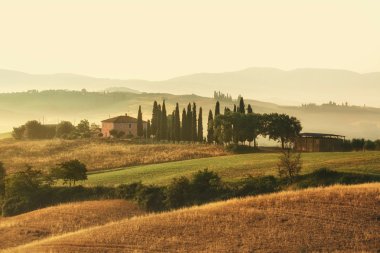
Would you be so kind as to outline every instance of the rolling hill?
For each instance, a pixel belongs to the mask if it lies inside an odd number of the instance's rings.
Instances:
[[[12,217],[6,218],[0,218],[0,250],[3,249],[20,245],[45,238],[79,230],[93,226],[105,224],[109,222],[118,220],[145,213],[134,204],[130,202],[122,200],[106,200],[104,201],[89,201],[59,205],[38,210]]]
[[[238,199],[164,213],[122,220],[105,225],[82,230],[29,244],[10,250],[9,252],[140,252],[376,252],[380,247],[380,225],[379,221],[380,209],[379,200],[380,184],[367,184],[352,186],[335,186],[327,188],[319,188],[293,192],[288,192]]]
[[[179,77],[161,81],[129,80],[124,80],[101,78],[95,78],[81,75],[69,74],[35,75],[14,71],[0,70],[0,92],[6,92],[23,91],[35,89],[39,90],[54,89],[69,89],[80,90],[84,88],[92,91],[105,90],[110,87],[120,87],[109,89],[113,91],[118,91],[158,93],[170,93],[178,95],[195,93],[204,96],[209,96],[215,89],[235,95],[241,94],[249,98],[277,103],[298,105],[302,103],[323,103],[328,101],[347,102],[351,104],[368,105],[380,107],[377,95],[379,92],[380,72],[362,74],[345,70],[323,69],[298,69],[287,71],[270,68],[249,68],[244,70],[220,73],[201,73]]]

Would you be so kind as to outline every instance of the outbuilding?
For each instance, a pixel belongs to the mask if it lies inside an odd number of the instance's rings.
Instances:
[[[345,136],[333,134],[313,133],[303,133],[298,137],[296,138],[294,147],[296,151],[301,152],[338,152],[343,151],[343,147]]]

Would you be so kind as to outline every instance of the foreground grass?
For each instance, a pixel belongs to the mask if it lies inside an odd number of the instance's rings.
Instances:
[[[376,252],[380,247],[380,225],[378,221],[380,207],[378,199],[380,192],[380,183],[349,186],[336,186],[325,188],[317,188],[293,192],[287,192],[232,200],[160,214],[156,214],[128,219],[51,238],[10,250],[9,252],[186,252],[348,252]]]
[[[90,174],[87,181],[83,184],[91,186],[100,185],[106,185],[110,186],[119,184],[136,182],[140,181],[145,184],[151,184],[164,185],[170,182],[174,177],[189,176],[198,170],[207,169],[214,171],[220,175],[223,180],[228,181],[235,181],[249,174],[253,176],[272,175],[277,175],[277,165],[279,154],[275,153],[254,153],[256,154],[233,155],[218,157],[196,159],[178,162],[173,162],[133,167],[99,173]],[[349,153],[305,153],[302,155],[303,161],[303,174],[309,173],[317,169],[325,167],[331,169],[341,172],[360,173],[380,176],[380,152],[351,152]]]
[[[73,159],[77,159],[86,164],[89,171],[108,169],[126,166],[131,166],[145,164],[150,164],[207,157],[226,155],[228,153],[221,147],[212,145],[190,144],[146,144],[142,145],[134,144],[130,144],[124,141],[111,141],[102,139],[90,140],[50,140],[28,141],[18,141],[11,139],[0,141],[0,161],[3,162],[8,173],[14,172],[24,168],[27,163],[37,169],[47,170],[55,166],[59,163]]]
[[[52,236],[75,231],[89,227],[104,224],[137,215],[145,213],[138,208],[136,204],[123,200],[104,200],[102,201],[89,201],[59,205],[34,211],[24,214],[7,218],[1,218],[0,223],[0,250],[3,249],[20,245]]]

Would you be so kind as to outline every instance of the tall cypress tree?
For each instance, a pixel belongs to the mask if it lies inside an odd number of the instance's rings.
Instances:
[[[197,141],[197,119],[196,104],[197,103],[193,102],[192,113],[192,120],[191,133],[192,141],[195,142]]]
[[[240,98],[239,107],[239,112],[243,114],[245,114],[245,105],[243,97]]]
[[[185,107],[182,112],[182,122],[181,135],[181,139],[182,141],[186,141],[187,139],[186,135],[187,133],[187,117]]]
[[[173,143],[175,143],[176,139],[176,123],[175,114],[175,110],[174,110],[171,115],[171,131],[170,138]]]
[[[247,111],[247,113],[253,113],[253,112],[252,108],[250,104],[248,104]]]
[[[161,106],[162,105],[158,104],[157,111],[157,128],[155,134],[157,140],[161,140],[161,116],[162,112],[161,110]]]
[[[152,134],[151,131],[151,123],[149,119],[147,122],[146,135],[148,139],[150,138]]]
[[[138,137],[142,137],[144,134],[143,124],[142,117],[141,104],[139,107],[137,121],[137,133]]]
[[[237,112],[237,108],[235,103],[234,106],[233,112]]]
[[[179,106],[177,102],[176,105],[174,119],[175,120],[174,125],[174,140],[178,142],[180,141],[181,135],[181,130],[180,119]]]
[[[186,128],[187,132],[186,135],[186,139],[187,141],[191,141],[192,139],[192,110],[191,105],[189,102],[187,109],[187,118],[186,122],[187,124]]]
[[[208,118],[207,139],[208,143],[213,143],[214,141],[214,123],[212,111],[211,109],[209,112]]]
[[[202,111],[202,107],[199,108],[198,123],[198,140],[199,142],[203,142],[203,126]]]
[[[162,106],[160,121],[160,139],[163,140],[167,140],[168,136],[168,125],[166,109],[165,101],[164,99]]]
[[[217,101],[215,107],[215,117],[219,115],[220,115],[220,105],[219,101]]]
[[[159,122],[158,119],[158,106],[157,101],[154,101],[153,106],[152,116],[151,125],[151,135],[157,136],[156,135],[157,131]]]

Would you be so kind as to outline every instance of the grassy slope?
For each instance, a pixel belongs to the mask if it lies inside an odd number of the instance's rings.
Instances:
[[[276,166],[279,154],[273,153],[263,153],[261,154],[247,154],[208,158],[197,159],[185,161],[139,166],[89,175],[86,185],[111,185],[141,181],[146,184],[157,184],[162,185],[168,183],[173,177],[188,176],[196,171],[208,168],[216,172],[225,180],[232,181],[250,174],[255,176],[260,175],[276,175],[277,171]],[[308,173],[316,169],[324,167],[344,172],[350,172],[380,175],[380,152],[352,152],[348,153],[305,153],[302,155],[303,159],[303,173]]]
[[[90,140],[60,140],[56,139],[52,140],[28,141],[17,141],[11,139],[9,140],[0,140],[0,159],[4,164],[9,174],[24,168],[26,163],[38,169],[48,169],[56,166],[58,163],[72,159],[77,159],[86,164],[88,170],[98,170],[145,164],[150,164],[214,156],[224,155],[228,153],[221,147],[210,145],[184,144],[148,144],[144,145],[130,144],[124,141]]]
[[[61,234],[78,230],[92,226],[101,225],[113,221],[122,219],[144,213],[136,205],[130,202],[122,200],[107,200],[105,201],[87,201],[83,202],[66,204],[42,209],[13,217],[5,218],[1,218],[0,223],[0,250],[3,249],[20,245],[51,236]]]
[[[5,132],[7,133],[0,133],[0,140],[5,139],[12,138],[12,134],[9,132]]]
[[[318,251],[365,252],[376,252],[380,247],[380,226],[378,219],[380,212],[380,207],[378,199],[380,192],[380,183],[351,186],[335,186],[327,188],[310,189],[297,192],[286,192],[242,199],[238,199],[175,211],[119,221],[102,226],[88,229],[34,243],[15,249],[11,252],[188,252],[314,252]]]

